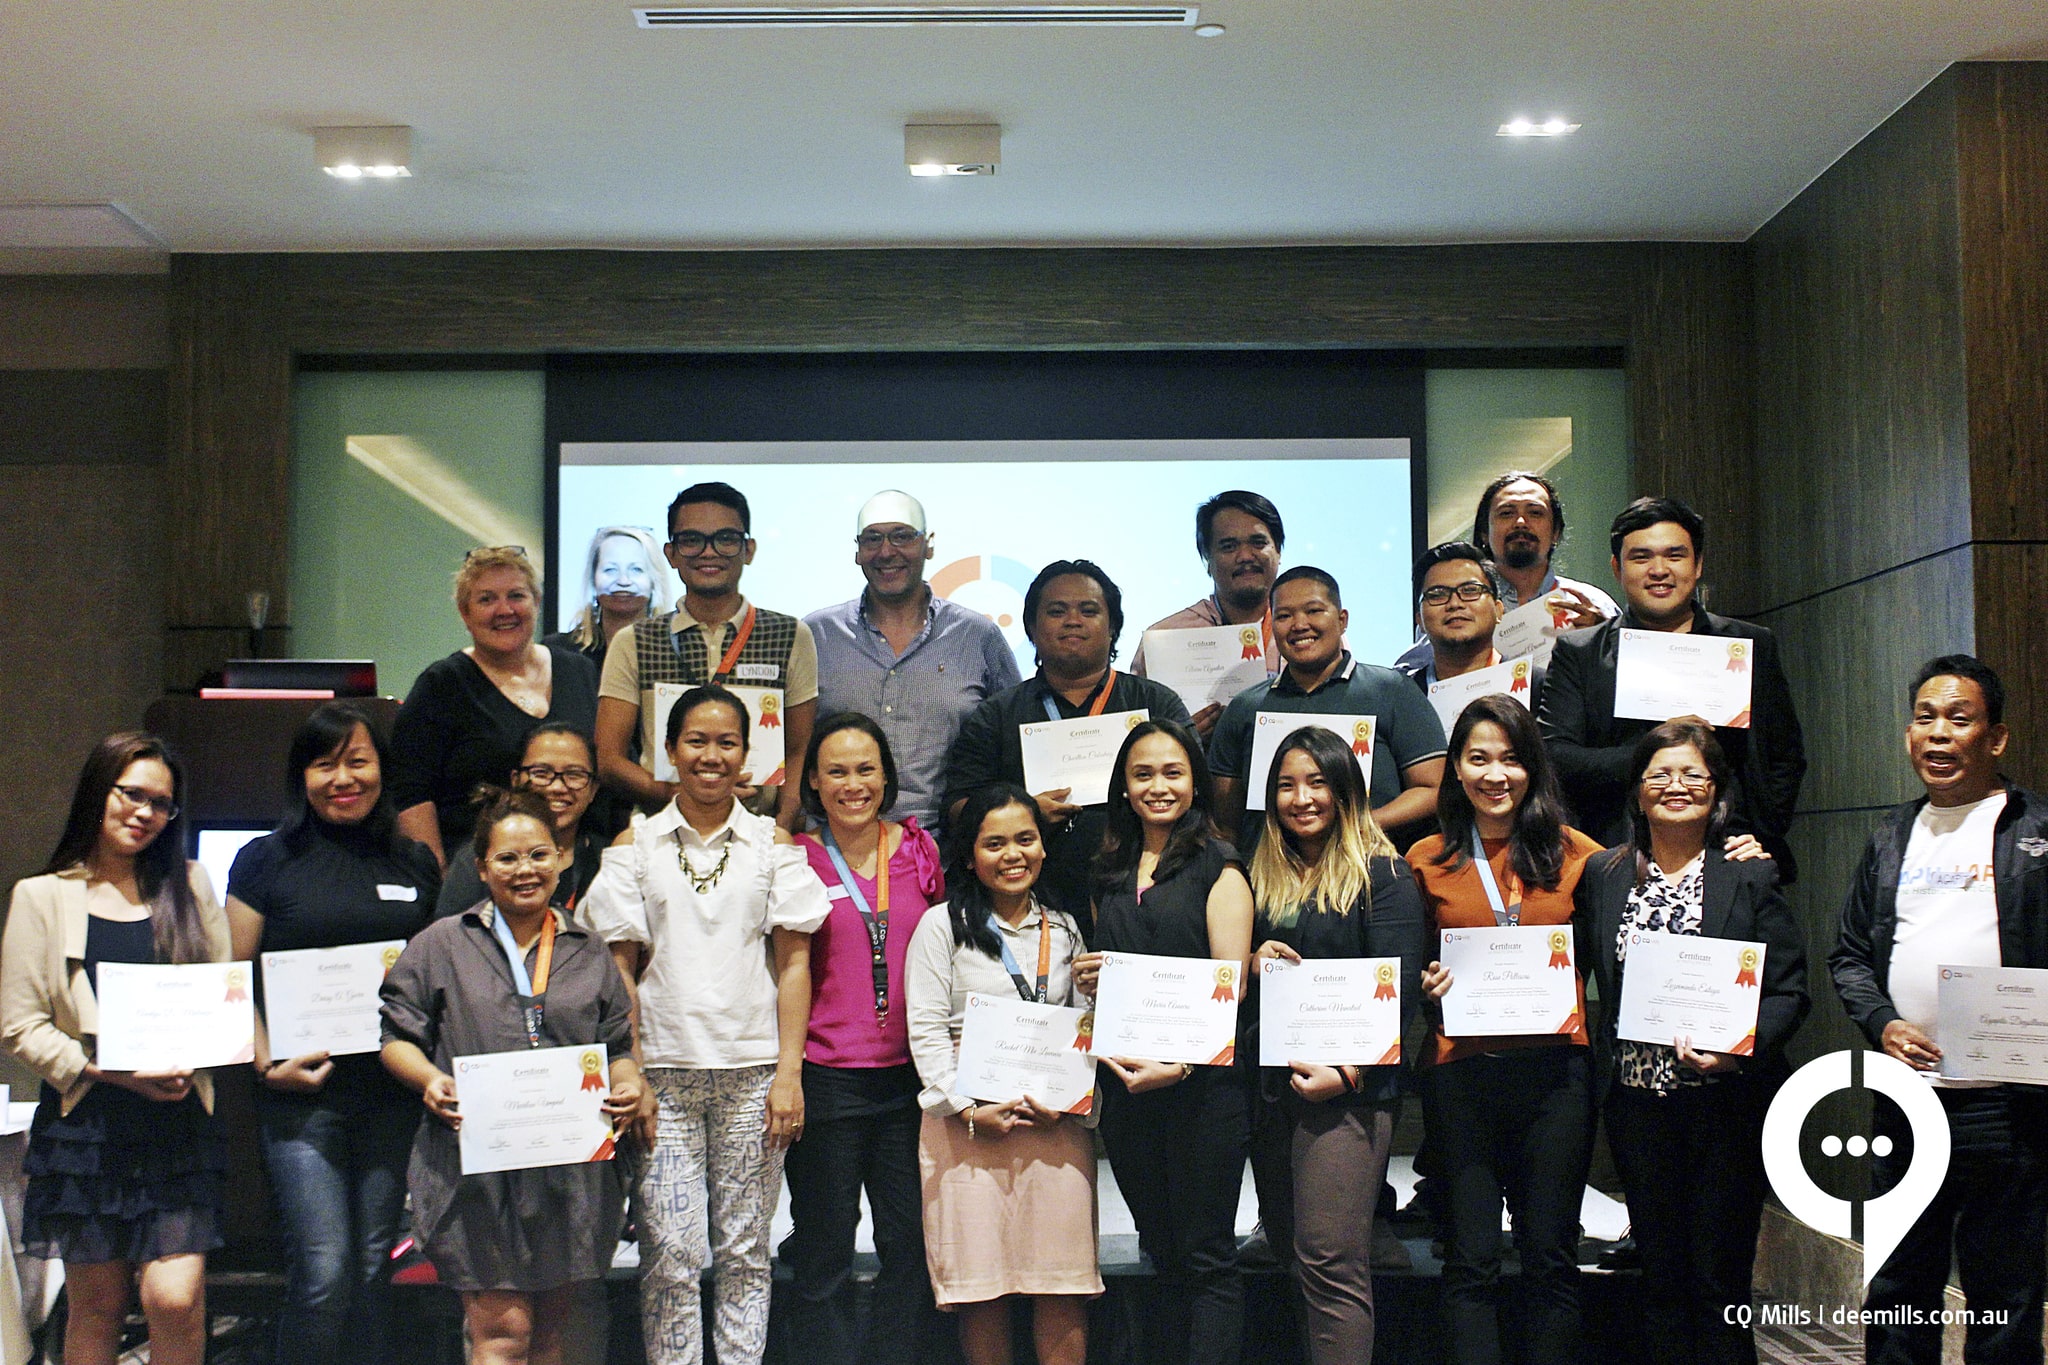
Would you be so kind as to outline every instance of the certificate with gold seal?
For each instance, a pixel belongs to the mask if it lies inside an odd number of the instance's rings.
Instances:
[[[1330,1065],[1392,1065],[1401,1060],[1399,958],[1315,959],[1296,964],[1273,958],[1259,962],[1259,1063],[1263,1066],[1283,1066],[1296,1062]]]
[[[95,1062],[111,1071],[162,1071],[206,1068],[253,1061],[255,1038],[251,963],[241,962],[168,965],[100,963],[96,990],[99,1018]]]
[[[1268,676],[1261,626],[1255,624],[1147,630],[1142,638],[1147,677],[1175,690],[1191,713],[1213,704],[1226,704],[1240,692],[1265,680]]]
[[[384,977],[406,946],[402,939],[329,948],[268,952],[261,955],[265,1018],[271,1057],[283,1059],[324,1051],[335,1056],[377,1052],[380,1048],[380,988]]]
[[[1242,965],[1233,961],[1104,952],[1101,957],[1093,1032],[1094,1055],[1197,1065],[1228,1065],[1234,1060],[1238,1005],[1242,992]]]
[[[1088,1010],[1027,1002],[1014,995],[968,994],[965,1003],[954,1091],[982,1102],[1002,1103],[1028,1096],[1036,1103],[1059,1112],[1085,1115],[1091,1108],[1097,1066],[1090,1051],[1092,1022]]]
[[[1618,1038],[1670,1046],[1679,1038],[1686,1038],[1694,1050],[1743,1055],[1753,1055],[1765,945],[1757,942],[1633,930],[1629,934],[1616,1022]]]
[[[616,1150],[612,1122],[602,1107],[609,1093],[608,1052],[602,1043],[462,1056],[451,1059],[461,1123],[457,1133],[463,1175],[609,1160]]]
[[[1526,925],[1441,930],[1439,960],[1452,977],[1451,987],[1440,1003],[1444,1035],[1450,1038],[1574,1033],[1578,1027],[1578,979],[1573,959],[1574,947],[1570,928],[1559,925]]]

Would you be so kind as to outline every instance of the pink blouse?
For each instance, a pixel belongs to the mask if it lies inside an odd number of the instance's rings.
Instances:
[[[874,1001],[871,940],[861,913],[843,885],[820,836],[805,833],[796,840],[831,899],[830,915],[811,938],[812,1004],[804,1058],[813,1064],[850,1068],[880,1068],[910,1063],[903,989],[904,958],[910,939],[926,909],[944,897],[940,857],[933,839],[911,819],[902,823],[903,837],[889,860],[891,894],[885,951],[888,975],[889,1009],[886,1019],[877,1018]],[[870,908],[878,910],[875,881],[853,874]]]

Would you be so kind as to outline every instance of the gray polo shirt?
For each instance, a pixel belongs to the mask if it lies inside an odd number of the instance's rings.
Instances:
[[[1370,799],[1374,807],[1385,806],[1403,791],[1402,772],[1413,765],[1446,755],[1445,734],[1435,711],[1410,679],[1391,669],[1362,663],[1346,654],[1343,666],[1312,693],[1304,692],[1285,670],[1274,681],[1258,684],[1237,695],[1226,708],[1211,737],[1208,758],[1214,776],[1248,780],[1255,713],[1262,711],[1346,715],[1372,715],[1375,719]]]

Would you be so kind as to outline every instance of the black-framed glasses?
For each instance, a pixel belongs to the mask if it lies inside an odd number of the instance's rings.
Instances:
[[[499,546],[478,546],[465,553],[465,563],[484,555],[506,553],[523,557],[527,554],[526,546],[518,545],[503,545]]]
[[[859,550],[872,553],[878,550],[885,544],[898,550],[909,549],[923,539],[925,532],[905,527],[899,527],[886,532],[865,530],[857,535],[856,544]]]
[[[516,770],[532,788],[544,788],[559,780],[566,790],[573,792],[585,789],[593,781],[594,774],[590,769],[579,767],[558,768],[545,764],[524,765]]]
[[[1454,585],[1435,585],[1423,590],[1419,598],[1422,604],[1430,606],[1442,606],[1448,604],[1454,597],[1461,603],[1474,604],[1492,595],[1492,588],[1483,582],[1467,581]]]
[[[735,557],[743,551],[747,540],[746,532],[731,528],[724,528],[709,535],[695,531],[684,531],[673,534],[669,543],[682,555],[700,555],[707,547],[722,557]]]
[[[117,784],[111,788],[130,809],[140,812],[152,812],[163,817],[168,822],[176,819],[181,809],[176,801],[136,787]]]

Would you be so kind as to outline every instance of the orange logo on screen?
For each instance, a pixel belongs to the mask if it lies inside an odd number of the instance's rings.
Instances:
[[[999,627],[1013,648],[1022,648],[1026,642],[1021,622],[1024,597],[1035,575],[1027,565],[1005,556],[975,555],[954,560],[935,571],[928,581],[935,594],[981,614]]]

